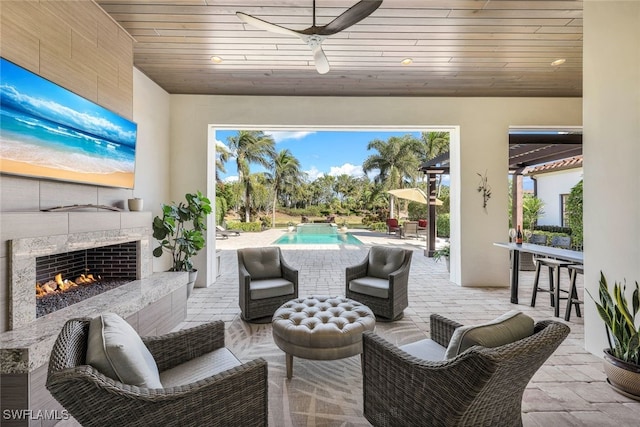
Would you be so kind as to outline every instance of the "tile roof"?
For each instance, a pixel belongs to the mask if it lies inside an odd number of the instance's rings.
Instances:
[[[523,174],[526,175],[530,175],[551,172],[568,169],[579,168],[583,166],[583,155],[579,155],[557,161],[546,163],[541,165],[533,166],[526,168]]]

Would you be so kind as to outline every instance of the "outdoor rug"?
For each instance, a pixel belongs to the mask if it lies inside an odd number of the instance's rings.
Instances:
[[[293,376],[291,380],[286,379],[285,353],[274,344],[271,324],[253,324],[245,322],[238,315],[228,328],[226,336],[226,346],[232,350],[240,360],[247,361],[260,357],[264,358],[268,363],[269,389],[269,426],[278,427],[301,426],[311,427],[338,426],[371,426],[363,415],[362,381],[360,356],[328,361],[308,360],[294,357],[293,366]],[[400,345],[426,337],[407,316],[402,320],[390,323],[377,322],[375,332],[395,344]]]

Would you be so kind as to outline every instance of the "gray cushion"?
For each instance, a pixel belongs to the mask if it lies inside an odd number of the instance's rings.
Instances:
[[[430,361],[440,361],[444,359],[446,349],[435,341],[428,338],[399,347],[404,351],[417,358]]]
[[[467,349],[475,345],[492,348],[508,344],[532,335],[534,332],[534,320],[530,317],[516,310],[513,310],[506,313],[494,320],[483,324],[458,327],[454,332],[447,348],[445,356],[448,359],[453,358]]]
[[[368,268],[367,275],[373,277],[388,279],[388,275],[399,269],[402,265],[404,258],[404,250],[396,248],[384,247],[372,247],[369,253]]]
[[[86,362],[108,377],[126,384],[149,388],[162,388],[156,363],[151,354],[133,327],[115,313],[106,313],[91,320],[89,330]]]
[[[381,278],[365,276],[360,278],[354,279],[349,282],[349,290],[355,292],[379,298],[388,298],[389,284],[388,278],[381,279]]]
[[[292,294],[294,293],[294,287],[293,283],[282,278],[271,278],[273,279],[252,280],[250,284],[250,298],[253,300],[257,300]]]
[[[166,388],[190,384],[202,380],[230,369],[241,365],[241,363],[230,350],[224,347],[195,358],[177,366],[160,373],[160,380],[163,386]]]
[[[262,248],[247,248],[242,250],[242,256],[244,265],[250,275],[252,280],[256,280],[280,277],[282,277],[282,272],[278,247],[264,247]]]

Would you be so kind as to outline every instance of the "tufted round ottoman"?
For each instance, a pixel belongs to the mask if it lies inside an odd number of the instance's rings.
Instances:
[[[287,378],[291,379],[292,373],[293,356],[309,359],[320,360],[334,360],[353,356],[362,353],[362,331],[373,330],[375,326],[375,315],[368,307],[356,301],[344,297],[310,296],[289,301],[276,310],[273,317],[273,335],[276,345],[286,353],[286,362]]]

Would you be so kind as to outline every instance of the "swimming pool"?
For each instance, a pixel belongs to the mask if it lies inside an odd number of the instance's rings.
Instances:
[[[361,241],[349,233],[321,234],[299,233],[294,232],[290,233],[287,233],[276,240],[273,244],[277,245],[290,244],[339,244],[362,245]]]

